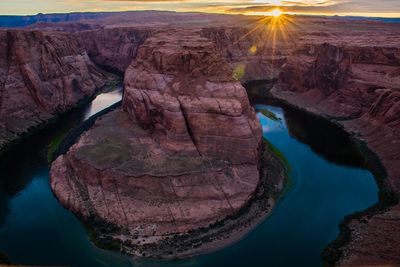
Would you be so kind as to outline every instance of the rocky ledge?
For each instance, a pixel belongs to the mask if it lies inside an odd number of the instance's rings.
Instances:
[[[367,160],[378,180],[380,188],[380,203],[365,213],[349,216],[342,225],[342,233],[338,240],[331,244],[323,255],[328,262],[346,266],[383,265],[387,264],[400,263],[400,208],[399,202],[400,182],[400,115],[400,47],[395,45],[387,47],[367,46],[361,47],[347,44],[335,45],[326,43],[317,45],[313,44],[305,45],[294,51],[282,68],[278,83],[272,91],[274,96],[293,105],[322,116],[340,125],[362,143],[374,151],[378,157],[368,157]]]
[[[200,34],[198,30],[168,30],[148,38],[138,51],[136,59],[129,66],[125,74],[125,90],[122,107],[97,119],[92,128],[84,133],[66,154],[57,158],[51,167],[51,188],[64,206],[72,211],[95,229],[97,243],[101,245],[116,245],[118,250],[133,255],[168,258],[188,256],[217,248],[244,235],[258,219],[263,217],[273,203],[273,193],[262,198],[269,203],[253,209],[241,222],[246,227],[233,227],[238,221],[234,219],[254,198],[264,196],[265,191],[259,191],[264,179],[260,180],[259,155],[263,154],[261,128],[253,109],[249,103],[245,89],[233,77],[231,68],[217,51],[214,43]],[[276,171],[275,184],[271,178],[273,192],[281,190],[284,175],[275,160]],[[236,231],[235,238],[230,234]]]
[[[80,46],[76,40],[66,33],[20,30],[0,30],[0,80],[0,151],[2,151],[9,145],[31,130],[53,119],[58,115],[76,106],[78,102],[92,95],[110,79],[108,75],[93,64],[86,53]]]

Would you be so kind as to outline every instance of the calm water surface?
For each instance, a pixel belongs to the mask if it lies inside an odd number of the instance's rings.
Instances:
[[[12,162],[3,163],[0,182],[0,251],[5,252],[14,263],[45,266],[49,265],[83,267],[118,266],[318,266],[322,264],[320,254],[325,246],[338,235],[340,222],[347,214],[363,210],[377,202],[378,190],[372,174],[363,165],[363,159],[356,152],[346,135],[323,122],[297,112],[272,106],[256,105],[257,113],[263,127],[264,136],[285,155],[291,167],[289,185],[284,195],[278,202],[271,216],[240,242],[223,250],[184,261],[170,262],[162,262],[145,260],[135,261],[123,255],[98,249],[91,244],[81,223],[68,211],[63,208],[52,195],[49,185],[49,175],[46,152],[51,141],[63,134],[70,128],[104,108],[120,100],[123,92],[119,89],[98,96],[92,104],[67,118],[60,124],[26,144],[22,151],[17,151],[8,159]],[[264,109],[274,112],[281,120],[275,121],[268,118],[260,112]]]

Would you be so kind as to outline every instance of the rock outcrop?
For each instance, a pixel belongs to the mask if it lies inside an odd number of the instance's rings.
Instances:
[[[2,30],[0,34],[0,81],[0,150],[4,149],[6,145],[18,139],[21,135],[72,108],[81,100],[93,94],[99,88],[104,85],[109,77],[92,63],[88,56],[75,40],[65,33],[17,30]]]
[[[81,45],[87,52],[89,56],[96,64],[124,73],[127,68],[136,56],[138,48],[148,37],[152,35],[155,30],[154,28],[144,27],[139,26],[135,27],[114,27],[110,26],[95,30],[80,31],[75,34]]]
[[[214,43],[195,30],[169,30],[150,37],[139,49],[137,57],[128,68],[125,75],[125,90],[122,109],[118,109],[98,119],[92,128],[81,136],[77,143],[71,147],[67,154],[60,156],[53,164],[51,170],[51,187],[63,205],[91,224],[99,234],[99,239],[103,241],[111,239],[122,245],[118,248],[130,254],[165,257],[169,255],[149,254],[149,249],[172,237],[209,226],[239,212],[254,196],[259,182],[258,158],[261,141],[261,127],[249,102],[244,88],[233,78],[231,69],[217,51]],[[174,257],[179,256],[179,242],[168,247]]]
[[[351,231],[351,239],[343,248],[339,248],[343,253],[339,263],[344,265],[387,264],[400,263],[400,205],[389,206],[398,203],[400,188],[400,171],[398,167],[400,162],[400,47],[363,47],[327,44],[315,45],[310,44],[298,49],[289,57],[280,74],[279,83],[272,91],[275,96],[314,113],[324,116],[343,126],[346,130],[355,134],[357,138],[364,141],[377,155],[387,171],[387,180],[384,174],[377,174],[382,181],[381,187],[381,205],[386,205],[386,210],[381,210],[373,215],[367,215],[352,220],[347,224]]]
[[[274,44],[270,41],[275,33],[265,26],[271,21],[263,21],[261,26],[257,23],[253,24],[255,28],[249,27],[207,27],[202,29],[202,35],[213,40],[216,44],[218,50],[234,70],[235,77],[243,83],[254,81],[269,80],[274,80],[278,78],[280,67],[284,64],[286,51],[286,44],[282,43],[281,44],[275,43]],[[275,50],[274,46],[280,48]]]
[[[10,68],[8,62],[27,47],[11,49],[8,41],[1,43],[0,51],[8,51],[0,60],[0,73],[18,73],[12,79],[0,80],[0,139],[11,140],[19,132],[51,116],[49,110],[59,110],[72,101],[60,102],[62,98],[26,88],[37,88],[30,70],[40,67],[47,73],[56,68],[51,79],[61,81],[57,78],[85,73],[73,83],[88,89],[102,82],[98,69],[94,67],[79,46],[84,47],[95,63],[126,73],[126,92],[122,110],[118,110],[99,119],[92,130],[85,133],[69,153],[59,158],[53,165],[53,188],[63,204],[87,220],[95,217],[102,237],[118,238],[116,232],[124,232],[123,240],[128,242],[124,250],[132,253],[136,241],[126,236],[149,236],[154,227],[153,236],[161,239],[175,232],[201,227],[232,213],[247,200],[253,191],[256,180],[246,180],[256,174],[254,146],[249,130],[253,129],[253,140],[257,139],[259,134],[242,88],[231,77],[227,65],[231,67],[235,79],[244,83],[256,80],[268,80],[274,96],[340,124],[376,153],[387,171],[387,177],[382,184],[383,204],[388,210],[348,222],[351,232],[350,242],[340,249],[341,264],[388,264],[399,263],[399,245],[400,205],[392,206],[399,198],[400,182],[399,161],[399,114],[399,43],[400,30],[398,25],[367,21],[352,21],[336,18],[282,16],[278,19],[178,13],[126,12],[91,20],[76,18],[80,24],[61,23],[53,26],[48,23],[34,25],[31,27],[71,31],[80,44],[74,41],[68,42],[64,33],[45,33],[41,40],[64,40],[59,45],[68,52],[58,51],[60,64],[48,68],[46,64],[29,63],[31,68],[21,71],[19,63]],[[5,86],[12,83],[13,92],[9,97]],[[8,40],[11,33],[0,32],[1,39]],[[30,53],[40,45],[32,39]],[[48,110],[40,111],[43,102],[51,106]],[[202,218],[197,224],[186,223],[194,218]],[[182,200],[182,209],[175,209],[175,203]],[[63,69],[66,60],[75,67]],[[149,199],[149,208],[142,206],[144,199]],[[216,181],[228,187],[217,189]],[[156,224],[143,223],[155,217]],[[19,114],[36,114],[29,119]],[[137,204],[138,210],[125,208]],[[20,61],[31,58],[22,54]],[[135,228],[141,221],[145,228]],[[30,32],[29,36],[38,36],[42,34]],[[19,95],[24,96],[21,101],[15,99]],[[87,66],[87,72],[82,71],[82,66]],[[67,44],[73,42],[74,50]],[[188,209],[193,205],[201,208]],[[147,237],[146,242],[155,243]]]

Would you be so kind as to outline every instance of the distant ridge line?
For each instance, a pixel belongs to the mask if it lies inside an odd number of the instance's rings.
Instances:
[[[103,19],[118,14],[136,14],[138,15],[146,13],[179,14],[197,14],[202,12],[183,12],[169,11],[147,10],[141,11],[118,11],[86,12],[57,13],[51,13],[45,14],[41,13],[34,15],[0,15],[0,28],[14,28],[25,27],[37,23],[46,23],[69,22],[77,22],[87,20],[94,20]],[[400,18],[365,17],[355,16],[319,16],[322,17],[326,17],[336,19],[362,20],[373,21],[377,21],[387,23],[400,23]],[[231,15],[233,14],[217,14],[216,12],[215,16]],[[206,14],[210,15],[213,13],[208,13]],[[303,14],[298,16],[304,16]],[[305,16],[311,16],[310,14]]]

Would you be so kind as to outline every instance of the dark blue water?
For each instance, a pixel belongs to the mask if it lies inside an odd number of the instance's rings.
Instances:
[[[363,160],[343,133],[326,124],[297,112],[270,106],[256,105],[257,110],[267,109],[274,112],[281,120],[272,120],[257,112],[263,127],[264,137],[283,153],[290,165],[290,182],[285,194],[279,200],[271,216],[239,243],[217,252],[178,262],[163,262],[144,260],[132,260],[122,255],[97,249],[91,244],[83,226],[70,212],[61,207],[52,194],[49,185],[48,164],[44,155],[48,144],[55,136],[59,135],[62,127],[57,127],[47,136],[41,136],[40,141],[24,148],[23,152],[16,152],[14,162],[2,167],[0,183],[0,251],[6,253],[12,261],[20,264],[94,267],[101,266],[296,266],[318,266],[322,264],[320,254],[326,245],[337,237],[339,223],[346,215],[363,210],[377,202],[378,190],[372,174],[363,166]],[[117,91],[117,98],[113,97],[108,93],[99,98],[96,104],[82,110],[79,115],[65,121],[67,128],[77,124],[103,107],[108,106],[121,97]]]

